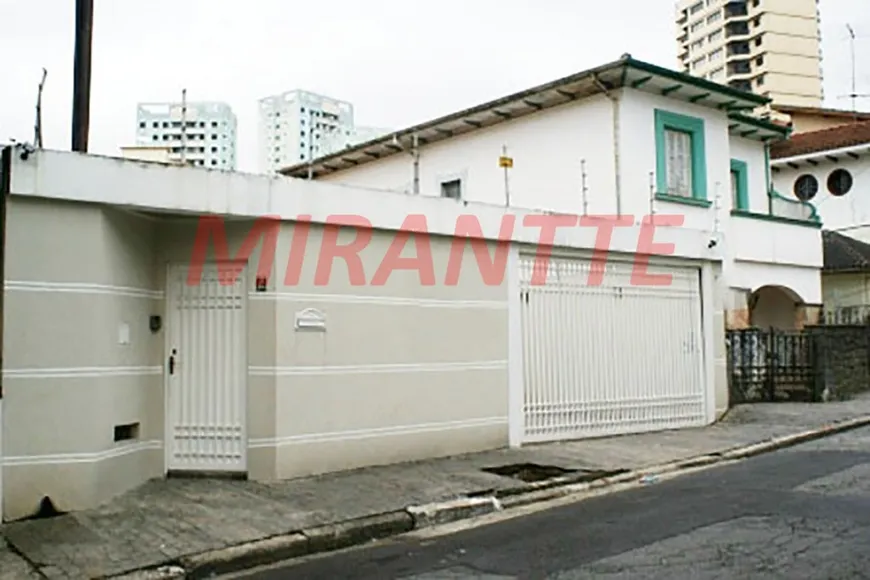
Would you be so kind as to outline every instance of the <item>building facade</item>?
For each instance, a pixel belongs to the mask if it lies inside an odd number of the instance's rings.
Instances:
[[[772,121],[784,123],[790,126],[794,135],[819,131],[852,124],[870,121],[870,112],[839,109],[808,107],[778,106],[766,116]]]
[[[864,323],[870,315],[870,245],[838,232],[826,230],[823,234],[824,242],[824,265],[822,281],[824,307],[829,318],[836,322],[858,324]]]
[[[818,0],[678,0],[676,7],[676,35],[679,67],[683,72],[746,91],[751,91],[770,98],[774,105],[820,107],[823,101],[819,13]]]
[[[140,103],[137,109],[137,145],[168,147],[170,161],[208,168],[233,171],[237,168],[237,118],[228,104],[216,102]]]
[[[775,145],[771,152],[771,164],[774,187],[783,196],[812,203],[817,208],[826,229],[824,233],[825,268],[822,280],[824,307],[828,315],[861,321],[870,313],[870,251],[870,200],[867,195],[870,191],[870,120],[852,121],[845,124],[835,125],[824,129],[797,134],[788,141]]]
[[[784,196],[811,202],[817,207],[826,229],[838,232],[866,243],[870,243],[870,199],[867,194],[870,190],[870,121],[864,121],[796,135],[787,142],[775,146],[770,154],[774,187]]]
[[[383,135],[390,130],[381,128],[357,126],[354,119],[354,109],[351,103],[304,90],[295,90],[259,100],[259,156],[262,172],[273,173],[280,169],[339,151],[358,143],[370,140]]]
[[[539,263],[541,213],[429,196],[408,196],[306,180],[220,172],[53,151],[8,148],[2,157],[10,186],[3,393],[0,402],[0,496],[7,521],[32,515],[47,497],[60,512],[94,506],[145,481],[172,473],[226,473],[263,481],[545,441],[709,425],[728,407],[722,313],[714,308],[723,247],[708,246],[709,232],[692,227],[658,229],[656,241],[675,245],[673,255],[649,257],[649,272],[673,276],[670,286],[630,287],[642,226],[617,227],[601,283],[588,288],[584,280],[594,267],[597,227],[564,228],[551,245],[551,261]],[[396,262],[396,249],[407,240],[408,219],[422,220],[431,236],[422,237],[435,278]],[[461,230],[470,223],[479,230],[472,245]],[[358,217],[349,227],[335,227],[349,215]],[[478,253],[495,254],[495,265]],[[594,313],[597,324],[580,323]]]
[[[91,507],[152,478],[174,473],[225,473],[263,481],[542,442],[710,425],[728,408],[725,320],[751,303],[751,315],[771,324],[795,325],[820,300],[821,236],[811,203],[775,197],[767,181],[766,144],[784,138],[785,129],[740,114],[767,102],[761,97],[626,58],[414,127],[287,170],[313,179],[282,179],[17,147],[2,152],[8,199],[4,387],[0,404],[0,494],[6,520],[28,517],[48,498],[59,512]],[[612,229],[603,263],[600,235]]]
[[[651,213],[679,215],[687,226],[708,232],[710,243],[724,248],[722,309],[728,312],[728,326],[762,325],[794,328],[814,319],[821,303],[820,270],[822,264],[820,224],[813,204],[776,193],[771,186],[767,159],[770,144],[786,139],[788,129],[741,114],[767,104],[764,97],[637,61],[628,56],[619,61],[407,129],[387,138],[316,160],[311,169],[315,179],[412,195],[454,198],[457,203],[479,202],[571,214],[624,216],[637,221]],[[305,176],[308,164],[286,169],[287,176]]]
[[[352,137],[354,128],[354,111],[351,103],[302,90],[295,90],[259,100],[259,156],[262,170],[271,174],[281,168],[337,151],[345,147]]]

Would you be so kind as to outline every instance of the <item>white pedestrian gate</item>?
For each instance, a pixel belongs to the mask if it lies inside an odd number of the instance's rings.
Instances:
[[[669,286],[643,286],[631,284],[632,264],[608,260],[601,285],[591,286],[588,279],[593,266],[590,260],[551,258],[546,274],[546,285],[532,284],[535,256],[521,256],[519,277],[524,371],[523,442],[542,442],[705,425],[707,392],[703,380],[702,353],[700,269],[650,266],[650,273],[669,273],[673,280]]]
[[[188,283],[188,265],[170,265],[168,270],[166,379],[167,469],[172,471],[239,472],[246,471],[246,293],[245,273],[243,269],[235,282],[230,280],[240,271],[210,263],[204,266],[201,281],[193,284]]]

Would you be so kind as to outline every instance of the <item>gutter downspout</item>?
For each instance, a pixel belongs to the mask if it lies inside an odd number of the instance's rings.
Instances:
[[[766,185],[765,193],[767,198],[768,208],[768,214],[773,216],[773,205],[771,193],[772,188],[771,179],[770,147],[769,143],[765,140],[764,145],[765,173]]]
[[[415,195],[419,195],[419,184],[420,186],[419,169],[420,165],[419,162],[420,158],[419,147],[419,138],[417,134],[412,135],[412,142],[410,152],[402,144],[398,137],[398,134],[394,134],[392,140],[393,144],[403,151],[407,152],[412,156],[413,162],[413,171],[412,194]]]
[[[616,213],[618,217],[622,217],[621,184],[621,168],[620,145],[619,132],[620,134],[620,98],[618,94],[614,94],[599,78],[596,74],[592,76],[595,84],[611,102],[612,107],[613,147],[613,154],[615,177]]]

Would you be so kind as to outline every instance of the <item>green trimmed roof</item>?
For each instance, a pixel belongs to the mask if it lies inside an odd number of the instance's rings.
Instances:
[[[729,131],[733,134],[743,137],[772,142],[777,141],[787,140],[792,130],[791,127],[780,125],[761,119],[737,113],[729,113]]]
[[[326,156],[280,170],[282,174],[294,177],[317,177],[384,158],[410,149],[415,138],[420,145],[430,144],[531,114],[535,112],[617,89],[629,88],[726,112],[737,127],[736,134],[762,140],[783,138],[781,127],[740,114],[770,103],[770,99],[635,59],[625,54],[621,59],[474,107],[389,134]]]

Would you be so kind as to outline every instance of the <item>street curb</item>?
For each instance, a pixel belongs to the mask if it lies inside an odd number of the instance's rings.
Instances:
[[[200,579],[347,548],[417,530],[474,518],[501,511],[601,489],[637,482],[654,481],[655,477],[744,459],[870,425],[870,415],[837,422],[818,428],[712,453],[628,471],[619,472],[591,481],[581,481],[583,474],[562,476],[544,481],[489,492],[485,495],[459,498],[450,501],[408,506],[404,509],[326,525],[304,529],[221,549],[183,557],[176,561],[111,577],[115,580],[148,580],[184,578]]]
[[[729,450],[721,454],[724,459],[742,459],[816,440],[870,425],[870,416],[864,416],[834,423],[819,428],[779,437],[763,442]]]
[[[269,564],[274,562],[303,556],[308,554],[308,538],[300,533],[293,533],[285,535],[278,536],[182,558],[180,562],[182,568],[185,572],[184,578],[204,578],[232,573],[246,569]]]
[[[181,558],[180,565],[186,571],[185,578],[199,579],[232,573],[285,560],[337,550],[405,533],[414,530],[414,519],[407,510],[398,510],[346,521],[308,528],[282,535]]]
[[[500,501],[493,496],[485,497],[462,498],[445,502],[433,503],[407,507],[405,511],[413,517],[414,529],[419,529],[441,525],[461,520],[474,518],[501,510],[502,506]]]

